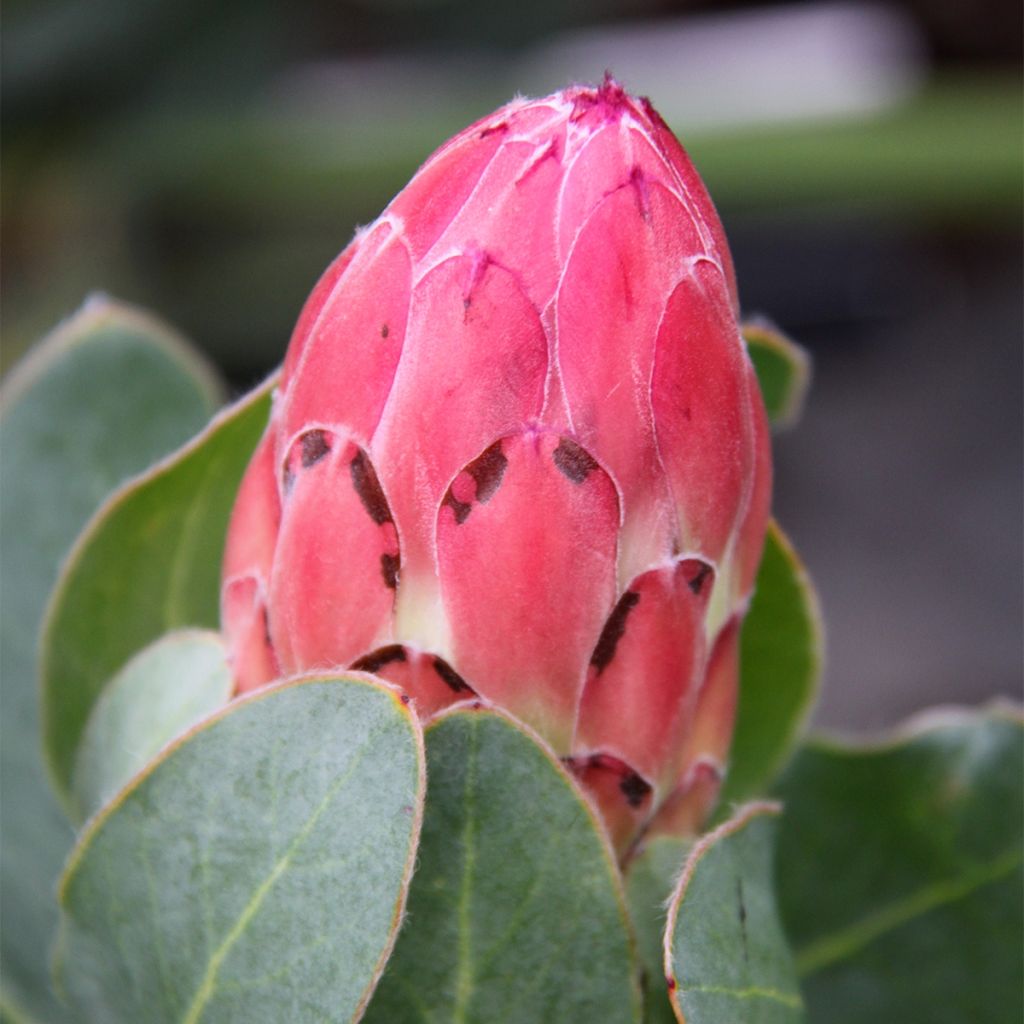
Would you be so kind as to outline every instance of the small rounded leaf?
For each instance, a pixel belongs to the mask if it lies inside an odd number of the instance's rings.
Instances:
[[[513,719],[498,713],[464,706],[442,714],[426,731],[430,786],[407,922],[365,1020],[374,1024],[429,1018],[466,1024],[529,1024],[595,1021],[635,1022],[640,1016],[635,963],[617,867],[596,816],[556,759]]]
[[[779,808],[777,804],[757,803],[742,807],[734,817],[699,841],[691,850],[669,906],[664,948],[665,974],[672,1004],[680,1021],[691,1024],[795,1024],[804,1018],[792,957],[776,911],[773,872],[774,835]]]
[[[135,656],[105,687],[91,712],[79,747],[73,779],[74,806],[80,821],[94,813],[173,738],[229,701],[232,687],[225,649],[218,633],[192,630],[170,633]]]
[[[238,701],[175,744],[93,821],[76,846],[59,889],[62,919],[56,954],[56,981],[82,1018],[112,1024],[196,1024],[200,1021],[244,1021],[248,1024],[297,1024],[358,1019],[390,951],[402,914],[420,825],[424,779],[422,735],[413,715],[395,692],[367,677],[315,677],[268,689]]]

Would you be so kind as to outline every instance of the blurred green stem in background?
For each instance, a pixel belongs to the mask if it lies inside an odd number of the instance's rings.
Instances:
[[[1,366],[6,369],[31,339],[97,287],[157,309],[198,336],[231,372],[253,374],[278,360],[299,307],[322,268],[349,240],[356,225],[372,219],[440,140],[507,97],[491,96],[485,86],[435,104],[427,97],[414,109],[387,107],[388,117],[354,117],[327,104],[309,107],[272,100],[233,109],[167,107],[128,118],[46,155],[27,137],[9,138],[4,157],[5,312]],[[869,117],[701,132],[672,124],[689,149],[726,220],[752,212],[785,210],[790,217],[819,216],[824,208],[854,210],[877,217],[984,231],[1018,223],[1021,211],[1022,99],[1018,75],[946,73],[908,100]]]

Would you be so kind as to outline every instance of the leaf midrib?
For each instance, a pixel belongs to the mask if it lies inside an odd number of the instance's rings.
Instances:
[[[182,1024],[197,1024],[206,1006],[214,994],[220,969],[232,948],[242,936],[276,882],[288,868],[294,855],[313,830],[324,812],[340,790],[353,776],[379,734],[374,732],[368,739],[346,770],[329,788],[303,827],[296,835],[267,877],[256,889],[234,924],[209,959],[204,976],[182,1019]]]
[[[803,1010],[803,1003],[799,994],[788,992],[775,988],[764,986],[750,986],[738,988],[728,986],[707,984],[708,985],[692,985],[680,989],[680,997],[692,995],[716,995],[725,996],[743,1001],[748,1000],[761,999],[775,1003],[791,1009]]]
[[[878,908],[849,925],[813,940],[796,952],[795,961],[798,976],[805,977],[857,953],[883,936],[937,908],[954,903],[981,888],[1004,878],[1024,861],[1024,856],[1014,847],[992,861],[979,865],[955,878],[947,879],[924,886],[909,895]]]

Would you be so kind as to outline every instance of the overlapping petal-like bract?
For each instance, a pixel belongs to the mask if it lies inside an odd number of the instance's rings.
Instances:
[[[537,101],[517,100],[448,141],[330,267],[306,304],[290,344],[268,431],[243,481],[226,548],[222,610],[239,692],[302,670],[342,666],[376,672],[405,688],[423,717],[467,697],[497,703],[535,728],[589,787],[621,852],[647,827],[679,831],[700,822],[727,757],[736,697],[736,638],[759,560],[770,499],[770,455],[762,401],[737,325],[737,296],[729,252],[715,211],[687,156],[647,101],[634,99],[610,78],[599,88],[574,88]]]

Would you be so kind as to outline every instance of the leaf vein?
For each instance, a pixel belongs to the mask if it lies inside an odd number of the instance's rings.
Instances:
[[[204,1009],[216,991],[217,979],[221,966],[235,944],[242,936],[276,882],[288,868],[294,855],[315,827],[320,818],[337,794],[355,773],[380,731],[370,735],[345,772],[331,785],[302,828],[296,835],[267,877],[256,889],[234,924],[209,959],[206,972],[183,1018],[183,1024],[197,1024]]]
[[[771,987],[753,986],[738,988],[710,984],[689,986],[680,990],[682,996],[697,994],[724,995],[741,1000],[763,999],[774,1002],[793,1009],[803,1009],[803,1003],[801,997],[795,993],[788,993]]]
[[[886,934],[930,911],[965,898],[978,889],[1000,880],[1014,870],[1024,859],[1018,850],[1012,849],[992,861],[979,865],[956,878],[947,879],[924,886],[915,892],[878,909],[847,926],[810,942],[797,951],[796,958],[797,975],[806,976],[855,954]]]

